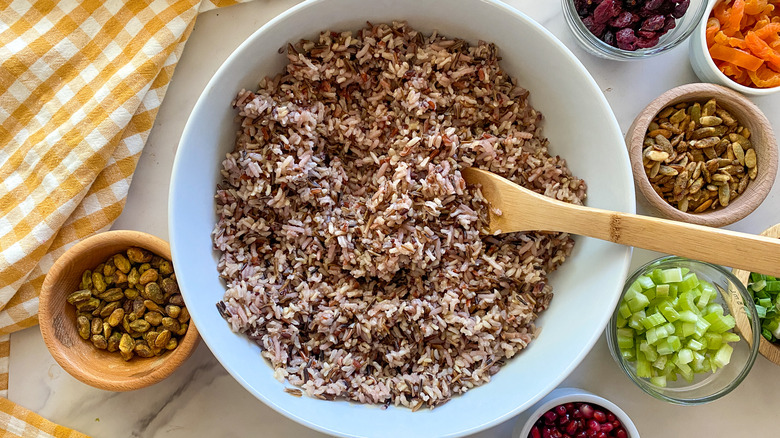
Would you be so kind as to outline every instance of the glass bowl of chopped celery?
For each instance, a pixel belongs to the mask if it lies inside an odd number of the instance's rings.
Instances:
[[[607,327],[607,340],[610,351],[621,368],[640,388],[653,397],[680,405],[696,405],[713,401],[731,392],[747,376],[757,357],[761,329],[756,308],[750,295],[742,283],[730,272],[720,266],[694,260],[670,256],[655,260],[641,267],[627,280],[619,303]]]

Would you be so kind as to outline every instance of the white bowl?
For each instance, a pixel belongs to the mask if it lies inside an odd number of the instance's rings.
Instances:
[[[753,88],[742,85],[732,80],[718,69],[710,55],[706,40],[706,29],[707,21],[714,7],[720,0],[709,0],[709,4],[698,27],[693,33],[691,37],[689,49],[689,57],[691,65],[697,77],[703,81],[717,84],[725,86],[747,95],[758,96],[763,96],[772,94],[780,91],[780,87],[764,88]]]
[[[609,400],[578,388],[558,388],[546,396],[533,407],[518,416],[512,437],[515,438],[527,438],[533,426],[539,417],[549,410],[561,404],[581,402],[598,405],[612,412],[622,424],[626,431],[629,438],[639,438],[639,433],[629,416],[620,408]]]
[[[278,50],[303,37],[313,38],[326,29],[360,29],[368,20],[374,23],[403,18],[420,31],[438,31],[475,42],[479,39],[496,42],[503,58],[502,66],[531,92],[531,103],[545,115],[544,132],[551,142],[550,152],[565,157],[574,173],[588,182],[588,205],[626,212],[635,211],[633,182],[627,153],[619,126],[598,85],[572,53],[549,32],[518,11],[501,3],[484,0],[319,0],[302,3],[269,22],[250,37],[226,60],[202,93],[186,125],[175,160],[170,191],[169,232],[173,258],[182,292],[203,339],[224,367],[252,394],[285,416],[330,435],[403,437],[458,436],[473,433],[514,417],[551,391],[579,364],[602,333],[621,292],[629,265],[631,248],[602,241],[579,238],[570,260],[550,278],[556,297],[538,321],[542,333],[526,350],[507,363],[489,384],[477,388],[435,409],[413,412],[404,408],[368,406],[342,401],[324,401],[307,397],[295,398],[284,392],[285,384],[274,379],[271,367],[260,355],[260,348],[246,337],[234,334],[215,307],[226,289],[219,277],[210,234],[216,220],[214,196],[224,155],[233,148],[236,128],[230,102],[241,88],[254,89],[259,78],[282,71],[287,57]]]

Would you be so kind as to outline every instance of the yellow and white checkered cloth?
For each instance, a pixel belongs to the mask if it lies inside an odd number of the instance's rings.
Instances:
[[[6,396],[8,375],[8,333],[37,324],[38,295],[45,273],[65,250],[84,237],[107,229],[122,211],[135,168],[188,36],[199,12],[248,0],[167,0],[147,1],[97,0],[65,1],[0,0],[0,395]],[[0,432],[6,430],[5,436],[72,436],[54,433],[18,416],[8,401],[0,400]],[[19,421],[30,423],[29,431],[40,430],[38,434],[19,428]]]

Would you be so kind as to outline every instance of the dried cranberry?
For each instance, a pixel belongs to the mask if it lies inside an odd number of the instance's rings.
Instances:
[[[641,27],[641,30],[652,31],[657,31],[663,28],[665,23],[666,19],[663,15],[654,15],[644,20]]]
[[[643,38],[648,39],[653,38],[657,36],[657,33],[653,31],[640,30],[635,32],[635,35],[639,38]]]
[[[666,0],[647,0],[644,5],[643,8],[649,10],[655,10],[659,8],[664,2]]]
[[[622,8],[618,0],[604,0],[593,10],[593,18],[594,22],[604,25],[610,21],[614,17],[618,15],[622,10]]]
[[[602,36],[602,41],[611,46],[616,47],[616,42],[614,33],[610,30],[606,30]]]
[[[689,0],[683,0],[675,6],[672,15],[675,18],[681,18],[686,12],[689,6],[690,2]]]
[[[600,38],[603,34],[606,28],[606,25],[597,23],[594,20],[590,15],[582,20],[583,23],[587,29],[597,37]]]
[[[623,5],[625,9],[632,9],[638,7],[639,3],[639,0],[623,0]]]
[[[624,11],[609,21],[609,25],[616,28],[621,29],[629,26],[635,23],[639,20],[638,16],[628,11]]]
[[[655,47],[658,44],[659,40],[659,36],[655,36],[651,38],[637,38],[635,45],[636,48],[642,48],[642,49]]]
[[[665,22],[663,29],[662,29],[664,33],[669,30],[674,29],[676,26],[676,20],[672,17],[671,16],[667,16]]]

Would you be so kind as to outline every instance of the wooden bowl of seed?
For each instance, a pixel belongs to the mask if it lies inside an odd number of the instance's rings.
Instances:
[[[45,344],[58,364],[70,374],[82,382],[97,388],[114,391],[136,390],[156,383],[172,374],[193,352],[199,341],[198,331],[189,318],[189,313],[179,291],[172,265],[169,244],[156,236],[136,231],[118,230],[101,233],[82,240],[60,256],[46,275],[39,298],[39,322]]]
[[[768,330],[768,334],[762,330],[762,335],[759,340],[759,353],[775,364],[780,365],[780,342],[776,335],[780,334],[780,329],[776,328],[776,325],[771,325],[772,320],[777,320],[777,310],[772,309],[765,312],[765,316],[760,318],[762,328]],[[768,282],[764,281],[763,285],[757,286],[762,280],[750,278],[754,274],[749,271],[737,269],[733,269],[733,274],[748,290],[753,297],[755,302],[760,305],[760,297],[777,298],[778,294],[775,288],[766,287]],[[776,224],[762,232],[760,235],[775,238],[780,238],[780,224]],[[754,291],[760,287],[764,290],[773,289],[765,294]],[[737,321],[738,326],[748,323],[744,321]],[[770,323],[768,327],[765,327],[765,321]],[[776,341],[772,343],[767,337]],[[770,304],[776,306],[776,301]],[[774,331],[769,329],[774,327]]]
[[[727,88],[714,84],[694,83],[671,89],[654,100],[639,113],[629,130],[626,138],[636,186],[653,208],[663,216],[676,220],[715,227],[721,227],[741,220],[758,207],[771,190],[777,171],[777,144],[771,125],[759,108],[742,95]]]

